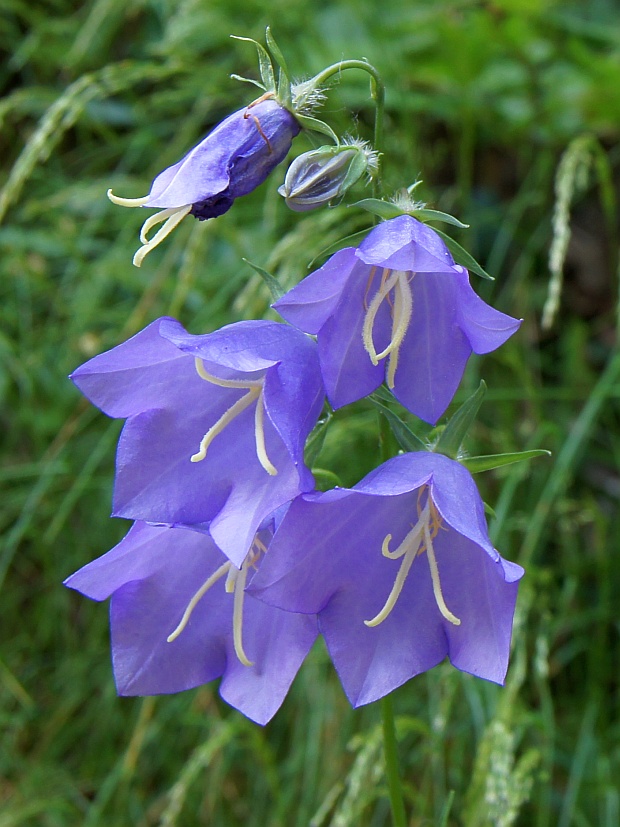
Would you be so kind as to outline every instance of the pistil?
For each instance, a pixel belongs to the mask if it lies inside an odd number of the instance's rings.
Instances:
[[[181,634],[186,627],[197,604],[210,588],[219,580],[226,575],[225,592],[233,595],[233,643],[236,655],[241,663],[245,666],[253,666],[253,662],[249,660],[243,645],[243,617],[245,589],[249,569],[255,567],[260,558],[266,551],[266,547],[256,536],[253,544],[239,570],[230,562],[226,562],[213,572],[195,593],[190,600],[178,625],[167,638],[167,642],[171,643]]]
[[[200,443],[198,452],[191,456],[191,462],[201,462],[206,456],[209,447],[215,438],[219,434],[240,414],[256,400],[256,406],[254,422],[257,458],[264,469],[271,476],[277,475],[277,470],[268,457],[265,444],[264,421],[263,379],[253,380],[221,379],[210,374],[206,371],[200,357],[195,357],[195,363],[197,372],[202,379],[220,387],[247,390],[246,394],[238,399],[216,422],[205,434]]]
[[[191,211],[193,204],[164,209],[146,219],[141,229],[140,238],[143,246],[138,249],[133,258],[133,265],[140,267],[146,255],[161,243]],[[107,193],[109,199],[116,205],[132,208],[146,206],[151,196],[131,199],[119,197],[113,194],[110,188]],[[163,223],[163,225],[149,241],[148,232],[155,226]]]
[[[419,490],[418,501],[418,520],[395,550],[391,551],[389,547],[392,538],[392,534],[387,534],[382,544],[382,553],[384,557],[394,560],[403,558],[386,602],[380,612],[373,619],[363,621],[368,627],[375,627],[384,621],[391,613],[401,593],[414,560],[418,556],[426,552],[430,570],[433,592],[437,606],[442,616],[451,623],[458,626],[461,622],[448,608],[444,600],[433,542],[434,538],[442,527],[442,520],[433,503],[428,492],[425,507],[420,510],[420,499],[426,486]]]
[[[393,389],[396,369],[398,365],[399,351],[410,323],[413,311],[413,299],[407,272],[384,269],[382,275],[380,286],[370,303],[365,314],[362,332],[364,347],[368,353],[373,365],[377,365],[383,359],[388,357],[387,382],[389,388]],[[391,339],[387,347],[378,354],[374,345],[373,332],[376,317],[382,304],[385,300],[390,301],[390,292],[394,290],[393,304],[390,309],[392,317]]]

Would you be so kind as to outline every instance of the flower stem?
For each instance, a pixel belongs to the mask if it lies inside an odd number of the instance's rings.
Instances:
[[[378,154],[378,164],[376,173],[373,179],[373,196],[378,197],[381,192],[381,163],[383,143],[385,87],[380,74],[374,66],[365,60],[350,59],[341,61],[326,68],[316,75],[311,82],[313,86],[318,87],[331,77],[347,69],[359,69],[368,73],[371,77],[370,95],[375,105],[375,116],[373,148]]]
[[[392,701],[391,696],[387,695],[381,699],[385,764],[393,822],[394,827],[406,827],[407,822],[401,782],[398,768],[397,745]]]

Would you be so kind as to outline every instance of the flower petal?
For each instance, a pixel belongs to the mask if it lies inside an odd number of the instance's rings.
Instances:
[[[284,612],[246,596],[243,617],[243,646],[253,661],[253,666],[243,666],[235,653],[233,637],[233,596],[225,591],[223,578],[212,585],[195,606],[187,624],[175,639],[168,643],[167,637],[175,630],[189,602],[209,576],[226,560],[209,536],[181,529],[137,523],[117,546],[67,579],[66,584],[100,601],[111,594],[111,628],[114,672],[119,695],[165,694],[190,689],[222,676],[220,693],[225,700],[257,723],[265,724],[279,708],[297,671],[317,636],[316,618]]]
[[[345,290],[353,269],[357,263],[356,248],[346,248],[337,252],[320,268],[309,275],[272,305],[284,319],[307,333],[316,335],[335,310]]]
[[[400,350],[393,391],[397,399],[414,414],[429,423],[435,424],[451,402],[461,380],[471,349],[468,341],[458,325],[456,307],[458,296],[453,275],[428,273],[414,276],[410,286],[413,296],[413,315]]]
[[[358,258],[368,264],[384,267],[394,270],[408,271],[416,273],[441,273],[450,274],[454,272],[456,265],[443,240],[427,225],[407,215],[403,215],[382,223],[372,230],[360,245],[357,251]]]
[[[470,286],[467,271],[464,271],[464,277],[461,281],[461,288],[458,295],[457,312],[458,324],[467,337],[473,351],[478,354],[486,354],[498,348],[520,328],[521,321],[513,318],[495,309],[482,300]]]

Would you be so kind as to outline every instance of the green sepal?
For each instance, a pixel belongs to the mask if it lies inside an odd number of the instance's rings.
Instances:
[[[332,412],[328,411],[326,415],[316,423],[307,440],[304,453],[304,461],[307,467],[311,468],[318,458],[323,447],[328,428],[333,416]]]
[[[421,208],[411,211],[410,215],[424,222],[435,221],[440,221],[457,227],[463,229],[469,228],[470,225],[463,223],[452,215],[432,209]]]
[[[252,84],[265,92],[265,86],[259,82],[254,79],[246,78],[236,74],[231,74],[230,77],[241,82]]]
[[[472,474],[481,472],[518,462],[532,459],[541,456],[551,456],[551,452],[544,449],[535,449],[526,451],[500,454],[469,457],[464,457],[459,460]]]
[[[290,82],[284,71],[280,68],[278,75],[278,79],[276,97],[280,104],[285,108],[292,112],[293,108],[291,86]]]
[[[456,241],[439,229],[433,228],[434,231],[442,238],[456,262],[464,266],[469,270],[475,273],[481,277],[488,280],[495,280],[494,277],[487,273],[475,259]]]
[[[262,279],[267,286],[270,292],[274,302],[281,298],[286,291],[282,287],[277,279],[269,272],[245,258],[241,259],[252,268]]]
[[[316,467],[310,469],[315,479],[316,488],[320,491],[325,491],[331,488],[343,486],[340,479],[334,472],[330,470]]]
[[[336,134],[328,124],[318,119],[305,115],[295,113],[295,116],[300,125],[305,129],[317,132],[324,134],[332,139],[336,145],[339,145],[339,140]]]
[[[274,38],[269,27],[266,27],[266,39],[267,47],[277,66],[279,67],[276,96],[279,102],[285,107],[292,111],[292,96],[290,76],[285,59]]]
[[[486,392],[486,383],[482,379],[479,386],[472,396],[468,398],[452,416],[444,428],[433,448],[434,452],[443,454],[453,459],[457,459],[463,441],[477,414]]]
[[[368,169],[368,165],[367,158],[363,152],[358,150],[354,159],[349,166],[344,180],[341,187],[341,191],[345,192],[357,182]],[[356,149],[352,145],[349,149]]]
[[[267,47],[272,56],[286,78],[290,89],[290,75],[286,61],[272,34],[270,27],[266,26],[266,41]]]
[[[393,433],[401,448],[407,452],[412,452],[429,451],[428,447],[419,437],[415,435],[402,419],[392,410],[377,399],[371,396],[367,399],[380,410],[381,413],[386,419]]]
[[[231,35],[231,38],[245,42],[253,43],[257,50],[259,64],[260,74],[266,91],[276,93],[276,85],[274,72],[272,62],[268,52],[259,42],[251,38],[239,36]]]
[[[395,218],[401,215],[408,214],[400,207],[393,203],[373,198],[366,198],[348,205],[354,207],[359,207],[383,219],[387,220]]]
[[[496,514],[493,508],[487,503],[483,501],[483,503],[485,514],[491,518],[495,519],[496,518]]]

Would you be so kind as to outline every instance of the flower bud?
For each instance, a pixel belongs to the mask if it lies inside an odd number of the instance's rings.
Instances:
[[[324,146],[301,155],[294,160],[288,169],[284,184],[277,190],[284,197],[289,208],[299,212],[306,211],[325,205],[340,197],[366,173],[370,176],[377,170],[377,155],[364,141],[354,141],[336,146]]]

